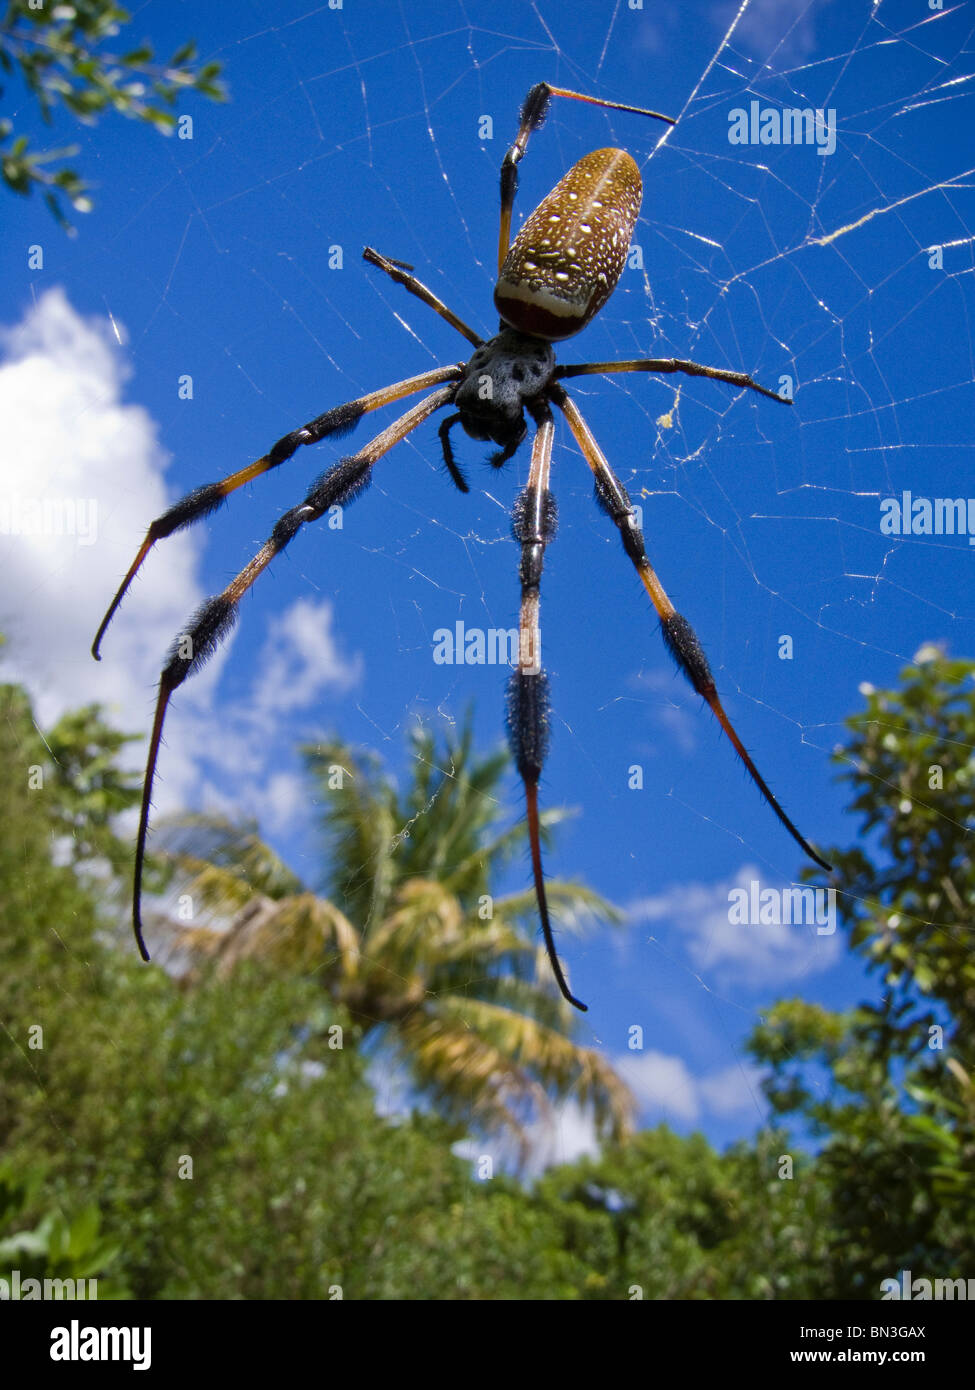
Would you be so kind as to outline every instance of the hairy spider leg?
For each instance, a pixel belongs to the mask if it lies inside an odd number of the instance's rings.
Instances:
[[[557,524],[557,506],[549,485],[555,423],[549,405],[542,401],[530,407],[536,426],[528,483],[516,501],[512,517],[513,536],[521,546],[519,573],[521,590],[518,667],[509,680],[507,694],[507,720],[511,750],[525,788],[527,821],[535,892],[547,952],[559,989],[566,1000],[584,1012],[587,1007],[571,993],[557,955],[548,909],[541,849],[538,798],[538,785],[548,746],[548,680],[541,661],[540,612],[540,587],[546,544],[554,537]]]
[[[543,83],[535,84],[530,90],[521,106],[519,130],[502,163],[500,179],[500,212],[498,258],[499,275],[509,250],[512,214],[518,183],[517,165],[525,155],[530,135],[544,124],[553,95],[601,107],[643,115],[672,125],[676,124],[675,119],[641,107],[605,100]]]
[[[409,292],[433,309],[476,347],[482,346],[485,340],[480,337],[413,274],[407,273],[413,269],[407,263],[387,258],[368,246],[363,249],[363,259],[378,267]],[[456,413],[443,420],[439,428],[438,435],[446,468],[453,483],[463,493],[469,493],[469,487],[464,474],[456,460],[449,436],[451,430],[461,419],[460,413]]]
[[[811,859],[829,873],[832,868],[804,838],[776,800],[739,738],[722,706],[706,656],[690,623],[677,612],[648,560],[641,529],[637,526],[627,491],[616,476],[575,404],[560,385],[550,388],[551,398],[565,415],[575,438],[594,476],[597,501],[618,528],[625,552],[633,563],[658,615],[666,645],[697,693],[705,699],[766,801],[796,842]]]
[[[281,516],[266,543],[222,593],[207,600],[194,615],[186,632],[177,636],[161,675],[145,775],[136,848],[133,899],[133,929],[142,959],[150,959],[144,940],[141,916],[141,888],[153,782],[166,712],[174,690],[205,664],[236,620],[239,600],[277,554],[287,546],[303,525],[320,517],[332,506],[349,504],[369,485],[373,464],[437,410],[451,402],[454,387],[446,387],[427,396],[370,441],[357,454],[341,459],[317,480],[302,503]]]
[[[598,362],[557,366],[554,373],[556,380],[585,375],[621,372],[679,373],[721,381],[743,388],[749,388],[773,400],[790,405],[793,401],[757,383],[749,374],[706,366],[684,359],[669,358],[665,359],[637,359],[615,362]]]
[[[450,380],[458,380],[463,374],[463,364],[452,364],[427,371],[333,408],[278,440],[263,457],[220,481],[202,485],[174,504],[162,515],[150,524],[145,538],[98,629],[91,650],[96,660],[100,660],[100,646],[105,633],[134,578],[155,543],[209,515],[219,508],[233,491],[290,459],[299,447],[316,443],[328,436],[341,437],[352,431],[363,415],[409,395]]]
[[[368,246],[363,249],[363,257],[367,262],[380,268],[397,283],[402,285],[412,294],[433,309],[463,336],[477,348],[485,341],[451,310],[427,287],[416,277],[408,272],[411,268],[404,263],[387,258]]]

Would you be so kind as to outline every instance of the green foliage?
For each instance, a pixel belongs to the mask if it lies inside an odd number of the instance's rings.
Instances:
[[[907,671],[900,691],[868,692],[867,711],[850,721],[850,747],[838,756],[870,834],[857,848],[832,854],[853,944],[882,980],[882,997],[840,1015],[796,999],[778,1004],[752,1038],[752,1051],[768,1068],[767,1094],[778,1115],[798,1119],[820,1147],[806,1155],[781,1131],[717,1154],[700,1135],[684,1139],[663,1128],[608,1143],[599,1156],[549,1170],[531,1188],[498,1173],[496,1149],[451,1115],[448,1070],[433,1112],[390,1120],[378,1114],[357,1022],[340,991],[320,987],[330,967],[285,969],[274,952],[239,950],[229,971],[217,957],[180,976],[113,947],[100,914],[112,910],[115,856],[110,819],[134,794],[114,763],[125,738],[105,728],[95,708],[71,713],[43,738],[22,690],[0,686],[0,1102],[0,1277],[99,1278],[99,1295],[174,1298],[550,1299],[877,1298],[880,1280],[906,1266],[934,1277],[966,1277],[975,1240],[971,953],[975,877],[970,856],[975,705],[970,667],[931,654]],[[402,795],[365,755],[330,749],[357,777],[358,812],[345,823],[339,873],[352,869],[350,839],[370,847],[370,819],[386,806],[395,834],[409,824],[408,878],[396,856],[377,875],[397,923],[409,934],[415,882],[439,909],[490,881],[492,853],[507,853],[509,830],[483,834],[496,768],[457,742],[446,760],[420,738],[426,768]],[[310,895],[252,832],[237,863],[226,834],[211,841],[214,892],[231,873],[243,908],[277,911]],[[465,1000],[467,1033],[500,1040],[478,1015],[476,993]],[[430,1047],[430,1036],[402,1033],[403,1049]],[[438,835],[419,830],[428,816],[441,816]],[[453,847],[431,878],[444,836]],[[464,758],[479,795],[465,791]],[[44,786],[31,787],[31,769],[41,766]],[[488,1157],[496,1172],[477,1180]]]
[[[52,812],[64,835],[72,863],[77,865],[100,859],[107,860],[114,871],[121,872],[131,861],[131,846],[119,838],[113,828],[121,812],[140,803],[141,779],[137,774],[123,773],[116,764],[119,751],[129,742],[137,741],[138,735],[125,735],[105,723],[97,706],[92,705],[65,713],[46,735],[45,744],[56,783]]]
[[[74,1297],[80,1281],[96,1280],[98,1299],[126,1297],[125,1290],[104,1275],[119,1255],[120,1247],[100,1235],[101,1216],[97,1206],[90,1201],[69,1218],[59,1210],[49,1210],[31,1230],[23,1228],[24,1216],[36,1206],[37,1191],[41,1184],[41,1172],[35,1171],[29,1179],[16,1175],[10,1162],[0,1164],[0,1278],[10,1282],[13,1271],[19,1272],[22,1297],[27,1295],[26,1280],[53,1281],[52,1297]],[[86,1285],[81,1292],[86,1298],[91,1289]],[[2,1234],[8,1230],[16,1230],[14,1234]]]
[[[971,921],[975,895],[975,753],[975,667],[969,662],[950,660],[928,647],[904,674],[898,691],[866,690],[866,709],[848,721],[852,736],[841,760],[848,765],[842,776],[854,792],[851,809],[863,816],[861,838],[876,837],[877,854],[859,848],[841,854],[838,869],[852,927],[851,944],[865,955],[895,999],[943,1005],[947,1018],[955,1021],[955,1039],[970,1038],[975,1001],[975,957]],[[919,1025],[935,1017],[930,1006],[917,1021],[916,1042],[924,1044]]]
[[[849,744],[836,755],[862,821],[862,843],[852,850],[831,852],[840,907],[854,949],[881,979],[881,998],[840,1015],[794,1000],[779,1003],[752,1038],[752,1053],[772,1068],[765,1090],[779,1115],[797,1114],[824,1143],[817,1167],[831,1194],[829,1263],[819,1296],[876,1297],[880,1280],[908,1267],[939,1277],[966,1277],[975,1235],[975,868],[972,827],[975,821],[975,667],[928,648],[904,672],[899,690],[865,689],[866,709],[849,720]]]
[[[536,904],[531,889],[499,896],[496,878],[526,843],[524,824],[505,825],[501,782],[508,766],[507,753],[475,754],[470,721],[458,732],[447,730],[441,748],[429,730],[416,729],[411,738],[412,778],[401,791],[373,753],[330,740],[304,750],[324,831],[323,896],[304,888],[257,835],[255,826],[183,816],[169,826],[172,857],[184,876],[179,895],[193,903],[193,926],[172,923],[178,946],[230,973],[239,961],[254,959],[282,973],[313,980],[353,1020],[358,1041],[368,1041],[443,1118],[487,1137],[505,1131],[514,1144],[523,1143],[528,1123],[545,1111],[549,1099],[570,1096],[591,1110],[599,1132],[619,1136],[628,1128],[632,1106],[628,1091],[601,1050],[576,1043],[577,1016],[559,995],[538,933]],[[597,921],[617,922],[620,913],[581,883],[552,879],[547,893],[561,929],[581,931]],[[565,812],[547,812],[542,821],[548,831]]]
[[[11,905],[18,902],[24,911],[36,910],[36,900],[29,879],[17,874],[15,864],[24,857],[27,845],[56,847],[57,862],[74,866],[81,877],[99,884],[106,899],[111,897],[116,874],[127,874],[131,859],[131,844],[115,832],[117,815],[140,802],[141,778],[116,766],[119,750],[136,736],[125,735],[104,722],[96,705],[66,713],[44,736],[35,725],[26,694],[18,687],[0,684],[0,762],[6,774],[0,781],[0,813],[10,827],[19,827],[21,835],[0,847],[0,874],[6,862]],[[153,857],[149,878],[150,886],[159,886],[168,878],[169,868]],[[66,892],[75,887],[70,875],[62,879]]]
[[[196,92],[218,101],[227,95],[219,79],[221,65],[213,61],[197,65],[194,43],[183,44],[166,64],[157,62],[152,46],[144,40],[122,54],[106,51],[103,45],[117,37],[121,28],[132,20],[130,14],[110,0],[77,0],[53,6],[32,6],[29,0],[8,0],[0,30],[0,67],[5,75],[18,74],[37,101],[44,121],[50,124],[59,108],[88,126],[109,109],[148,124],[164,134],[172,134],[177,120],[172,108],[183,93]],[[50,210],[62,226],[70,230],[59,199],[64,196],[78,213],[91,210],[87,187],[75,169],[64,164],[54,169],[47,167],[75,157],[78,146],[32,152],[27,136],[15,134],[11,120],[0,118],[0,167],[6,185],[24,196],[39,187]]]
[[[241,961],[230,975],[200,970],[191,985],[106,943],[88,889],[69,863],[56,863],[53,852],[82,792],[54,778],[42,794],[28,789],[27,768],[43,746],[24,692],[7,686],[0,716],[0,755],[10,775],[0,781],[0,1142],[21,1193],[1,1228],[20,1262],[42,1240],[59,1259],[67,1252],[77,1268],[109,1263],[114,1285],[143,1298],[324,1298],[340,1287],[347,1298],[545,1297],[556,1287],[568,1296],[585,1282],[584,1263],[561,1250],[557,1213],[526,1210],[524,1195],[510,1180],[475,1183],[468,1164],[451,1151],[464,1132],[429,1115],[394,1123],[379,1116],[347,1015],[325,997],[313,978],[278,977],[259,961]],[[81,766],[98,716],[86,713],[61,722],[60,757]],[[113,784],[107,759],[100,781]]]
[[[328,739],[302,749],[319,804],[324,846],[322,889],[342,899],[349,916],[359,921],[383,913],[400,885],[416,878],[430,879],[467,904],[492,895],[497,876],[512,862],[524,862],[527,841],[524,823],[506,826],[501,783],[510,766],[505,748],[484,756],[475,755],[470,718],[458,732],[446,731],[442,750],[430,730],[418,725],[410,731],[408,751],[413,776],[401,792],[373,752]],[[581,884],[557,882],[550,887],[562,930],[579,930],[601,918],[618,922],[620,914]],[[544,840],[550,844],[551,832],[570,813],[552,808],[541,815]],[[533,894],[507,900],[518,914],[536,917]]]
[[[682,1138],[662,1127],[636,1134],[624,1144],[608,1147],[601,1156],[551,1170],[539,1183],[535,1196],[560,1217],[560,1236],[568,1252],[584,1252],[589,1269],[580,1295],[590,1299],[737,1299],[810,1298],[824,1248],[825,1194],[811,1159],[796,1160],[791,1177],[783,1174],[784,1138],[769,1133],[754,1147],[740,1145],[719,1156],[701,1135]]]

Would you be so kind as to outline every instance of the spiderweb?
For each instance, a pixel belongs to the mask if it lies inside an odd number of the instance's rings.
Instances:
[[[166,144],[129,127],[85,140],[81,154],[103,173],[98,212],[28,285],[36,308],[4,337],[12,400],[35,388],[52,413],[32,465],[58,495],[98,495],[97,542],[42,535],[13,553],[8,677],[32,683],[43,719],[88,697],[112,701],[123,728],[144,729],[161,655],[200,597],[223,587],[341,447],[325,446],[249,487],[209,524],[159,547],[121,613],[100,669],[86,655],[86,640],[151,517],[192,487],[240,467],[285,431],[346,398],[469,354],[449,327],[358,258],[363,242],[404,261],[477,331],[490,332],[500,164],[523,94],[540,78],[679,116],[669,135],[637,117],[557,103],[524,160],[515,226],[575,159],[600,144],[620,144],[638,158],[646,192],[630,265],[600,319],[558,353],[563,362],[674,355],[737,370],[796,395],[791,409],[690,378],[583,377],[572,392],[643,515],[648,552],[670,594],[698,629],[734,723],[802,831],[822,846],[850,838],[829,757],[863,682],[890,683],[925,641],[971,651],[974,502],[963,534],[885,534],[881,500],[969,498],[972,487],[972,190],[970,21],[964,5],[773,3],[668,6],[437,2],[274,8],[271,23],[223,13],[199,39],[225,63],[234,101],[225,110],[194,110],[194,139]],[[547,857],[550,874],[581,878],[632,912],[630,926],[566,943],[574,983],[593,1006],[583,1039],[621,1062],[645,1119],[700,1126],[717,1141],[753,1130],[765,1110],[739,1046],[759,1007],[790,991],[837,1006],[860,996],[863,981],[833,938],[799,926],[745,939],[727,924],[729,887],[794,881],[799,857],[666,657],[614,530],[592,504],[588,469],[560,428],[553,476],[561,517],[543,577],[543,647],[553,683],[553,743],[542,794],[546,805],[578,808]],[[417,718],[459,720],[470,703],[482,747],[501,736],[504,669],[432,662],[436,630],[511,628],[519,595],[509,507],[527,478],[528,448],[500,475],[482,466],[482,445],[457,443],[472,495],[451,489],[429,425],[386,459],[338,532],[306,531],[243,604],[241,632],[173,707],[156,801],[160,812],[187,805],[252,814],[296,872],[315,881],[319,855],[294,746],[328,728],[378,749],[405,785],[404,733]],[[837,143],[731,143],[732,112],[743,112],[750,134],[792,110],[821,111]],[[569,1110],[538,1152],[563,1157],[589,1141],[585,1118]],[[37,420],[10,435],[20,491],[38,431]],[[152,5],[139,14],[163,51],[174,19]],[[39,237],[37,214],[17,209],[27,241]],[[644,1029],[643,1049],[627,1050],[632,1026]]]

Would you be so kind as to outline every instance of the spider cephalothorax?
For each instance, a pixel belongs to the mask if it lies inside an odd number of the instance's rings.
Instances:
[[[235,621],[239,599],[302,527],[336,506],[347,506],[370,484],[374,464],[440,408],[455,407],[438,431],[445,463],[457,488],[469,491],[448,440],[451,427],[459,422],[469,436],[501,446],[489,461],[499,467],[512,457],[527,433],[526,410],[535,426],[528,482],[513,506],[513,536],[520,549],[519,576],[521,589],[519,659],[508,685],[507,709],[510,744],[524,786],[535,893],[548,954],[561,994],[578,1009],[586,1008],[570,991],[555,948],[546,899],[539,826],[538,787],[548,745],[548,681],[540,661],[540,591],[545,549],[555,536],[556,506],[550,480],[554,436],[553,406],[562,413],[593,476],[597,503],[617,528],[625,551],[656,611],[666,645],[696,691],[706,700],[760,791],[795,841],[824,869],[830,869],[797,830],[763,780],[724,711],[705,654],[688,620],[676,611],[647,557],[643,534],[627,494],[562,382],[570,377],[614,372],[679,373],[722,381],[789,404],[746,374],[672,358],[557,365],[552,345],[584,329],[612,293],[621,275],[640,205],[641,179],[632,156],[615,148],[596,149],[576,163],[529,217],[512,245],[510,235],[518,166],[554,95],[674,122],[646,109],[603,100],[541,83],[531,89],[522,107],[519,131],[502,164],[496,305],[502,320],[499,333],[486,342],[411,273],[411,267],[366,247],[363,257],[436,311],[476,348],[469,361],[435,368],[334,408],[280,438],[262,458],[222,480],[198,487],[153,522],[95,637],[93,655],[128,587],[154,543],[216,510],[235,489],[289,460],[299,447],[349,433],[365,414],[412,394],[436,388],[355,453],[338,461],[317,480],[300,503],[280,517],[263,547],[224,590],[207,601],[177,638],[161,676],[143,790],[134,879],[133,923],[140,952],[148,960],[141,924],[141,886],[152,786],[166,711],[173,692],[202,665]]]
[[[446,419],[440,433],[446,441],[446,431],[457,420],[469,436],[480,441],[492,441],[502,446],[502,452],[491,457],[497,467],[511,457],[528,432],[523,412],[527,403],[538,398],[550,384],[555,368],[555,354],[549,342],[506,328],[476,350],[466,365],[454,397],[457,414]]]

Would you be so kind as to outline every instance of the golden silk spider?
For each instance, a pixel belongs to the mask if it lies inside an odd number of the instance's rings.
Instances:
[[[528,483],[513,507],[512,529],[520,550],[519,660],[507,689],[507,721],[511,750],[524,786],[534,886],[546,948],[560,993],[578,1009],[587,1008],[570,991],[557,955],[547,905],[540,842],[538,788],[549,735],[547,678],[540,661],[539,622],[540,585],[545,549],[556,530],[556,502],[549,485],[554,431],[552,405],[562,412],[593,475],[597,503],[617,527],[624,547],[657,612],[666,646],[699,695],[706,700],[764,798],[797,843],[822,869],[830,868],[798,831],[762,778],[723,710],[705,654],[688,620],[677,613],[650,564],[630,500],[562,382],[574,376],[618,372],[681,373],[715,379],[790,404],[746,375],[672,358],[557,365],[552,344],[582,331],[609,298],[621,275],[641,203],[642,183],[635,160],[620,148],[597,149],[578,161],[525,221],[513,244],[509,244],[518,171],[532,133],[543,125],[553,96],[676,123],[659,113],[539,83],[530,90],[521,108],[519,129],[501,167],[498,277],[493,299],[501,318],[498,334],[485,342],[412,274],[412,267],[365,247],[364,258],[434,310],[475,347],[471,360],[430,370],[337,406],[278,440],[265,456],[221,481],[199,486],[153,522],[98,631],[91,650],[97,660],[104,632],[153,544],[213,512],[239,487],[289,460],[300,446],[348,434],[365,414],[420,391],[435,389],[353,455],[344,457],[319,477],[301,504],[282,514],[262,548],[222,593],[206,601],[174,644],[161,675],[144,782],[134,870],[133,926],[140,953],[148,961],[141,920],[141,887],[152,789],[166,710],[174,691],[206,661],[236,619],[239,599],[303,525],[352,500],[368,486],[375,463],[438,410],[455,406],[438,431],[448,475],[462,493],[469,489],[452,449],[448,433],[458,422],[470,437],[500,446],[488,461],[499,468],[512,458],[527,434],[525,410],[535,425]]]

